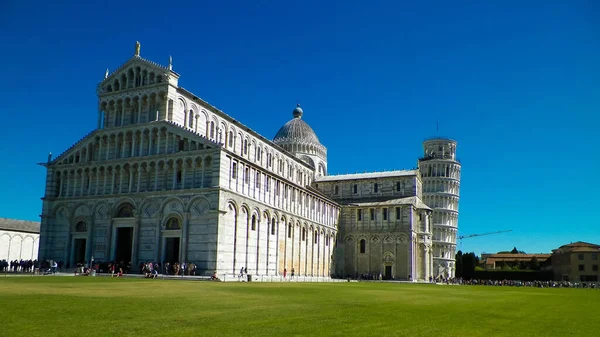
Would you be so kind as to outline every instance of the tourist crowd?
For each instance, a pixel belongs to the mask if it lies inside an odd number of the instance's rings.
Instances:
[[[19,272],[24,273],[33,272],[39,262],[36,260],[14,260],[10,261],[2,260],[0,262],[0,272]]]
[[[453,278],[438,282],[437,280],[433,280],[434,283],[441,283],[457,285],[470,285],[493,286],[502,286],[525,287],[552,288],[585,288],[600,289],[600,282],[580,282],[558,281],[539,281],[503,280],[473,279],[467,280],[460,278]]]

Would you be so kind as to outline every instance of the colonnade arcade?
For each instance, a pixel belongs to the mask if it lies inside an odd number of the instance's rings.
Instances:
[[[259,139],[237,130],[235,126],[200,108],[196,104],[187,102],[183,97],[176,99],[180,112],[176,113],[174,109],[175,101],[167,97],[166,93],[159,91],[136,96],[124,96],[119,98],[109,97],[101,99],[100,110],[105,115],[102,119],[105,127],[113,127],[144,123],[164,120],[170,123],[175,124],[222,145],[237,154],[292,180],[305,185],[310,184],[312,176],[310,169],[301,167],[296,163],[266,144],[261,144]],[[90,160],[122,158],[139,155],[147,155],[165,153],[170,149],[179,147],[179,139],[165,145],[160,139],[169,139],[170,135],[167,130],[153,128],[140,131],[118,131],[96,139],[94,147],[90,148],[87,152],[93,151],[93,155],[88,155]],[[318,151],[312,148],[310,144],[294,144],[293,148],[306,153],[315,153],[326,157],[326,152],[324,148]],[[326,170],[321,162],[321,167],[315,167],[325,174]]]
[[[440,241],[441,243],[456,244],[456,239],[457,229],[455,228],[439,227],[438,226],[434,232],[433,231],[433,236],[432,240],[436,241]]]
[[[460,181],[451,180],[433,179],[428,179],[426,183],[423,186],[423,192],[426,193],[432,193],[432,192],[453,194],[459,196]]]
[[[104,131],[101,135],[94,137],[79,149],[58,162],[63,165],[77,163],[85,163],[116,159],[163,154],[176,153],[182,151],[192,151],[211,148],[198,141],[191,140],[170,130],[166,126],[162,127],[144,128],[136,130],[109,132]]]
[[[211,173],[212,159],[211,155],[199,155],[179,158],[171,158],[139,161],[123,164],[91,165],[87,167],[69,168],[61,169],[56,166],[53,178],[54,184],[47,190],[56,197],[94,196],[112,194],[147,192],[151,191],[178,190],[211,186]]]
[[[329,227],[307,222],[275,211],[252,208],[245,204],[238,206],[231,200],[228,204],[227,220],[234,223],[234,233],[233,260],[229,266],[222,266],[227,270],[237,274],[242,267],[247,269],[248,274],[267,275],[283,275],[285,269],[289,278],[293,269],[296,276],[307,276],[326,277],[330,276],[330,267],[332,252],[334,248],[336,232]]]
[[[430,208],[441,208],[454,211],[458,211],[458,207],[459,197],[457,196],[430,195],[426,194],[423,196],[423,200]]]
[[[456,164],[451,162],[442,162],[424,161],[420,161],[419,165],[421,169],[421,173],[422,177],[444,177],[456,179],[460,179],[460,172],[461,168],[460,164]]]
[[[163,75],[152,70],[138,66],[136,67],[131,67],[121,73],[121,75],[114,78],[112,82],[106,84],[103,88],[102,92],[114,92],[148,85],[159,84],[163,82]]]
[[[39,245],[39,234],[32,234],[0,230],[0,260],[4,260],[8,261],[17,260],[32,260],[36,259]]]
[[[453,244],[442,242],[436,242],[433,244],[434,252],[434,258],[445,259],[454,261],[455,257],[455,244]]]
[[[98,127],[114,127],[121,126],[144,123],[166,119],[166,108],[167,97],[165,91],[157,91],[141,95],[129,95],[118,98],[112,98],[109,100],[101,100],[100,105],[100,111],[104,114],[99,117],[103,124]]]
[[[456,228],[458,220],[458,213],[448,210],[438,209],[434,211],[432,216],[433,218],[432,222],[434,227],[452,227]]]
[[[433,271],[432,276],[438,278],[436,277],[440,277],[449,278],[454,277],[455,271],[455,263],[454,258],[450,259],[446,259],[442,260],[434,258],[433,267]]]

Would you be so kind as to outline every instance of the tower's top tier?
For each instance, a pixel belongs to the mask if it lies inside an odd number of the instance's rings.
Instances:
[[[454,140],[446,138],[432,138],[434,139],[429,139],[423,142],[424,154],[424,160],[431,159],[445,159],[452,160],[456,161],[456,150],[457,142]]]

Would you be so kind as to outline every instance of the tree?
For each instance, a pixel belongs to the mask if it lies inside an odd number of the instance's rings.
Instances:
[[[456,262],[454,276],[458,277],[462,277],[462,265],[463,267],[462,260],[462,251],[459,250],[454,257],[454,258]]]
[[[474,253],[470,252],[462,255],[462,277],[466,279],[470,279],[474,276],[474,272],[475,268],[477,265],[478,259]]]
[[[531,270],[538,270],[540,269],[540,265],[538,259],[534,256],[533,256],[530,261],[529,265]]]
[[[455,276],[458,277],[462,277],[462,258],[463,254],[461,250],[459,250],[455,255]]]

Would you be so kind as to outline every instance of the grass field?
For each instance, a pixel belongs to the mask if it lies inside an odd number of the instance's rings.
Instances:
[[[284,336],[425,336],[429,337],[502,336],[598,336],[600,332],[600,289],[556,289],[456,286],[378,283],[230,283],[166,280],[123,279],[45,276],[41,277],[14,277],[0,278],[0,336]]]

